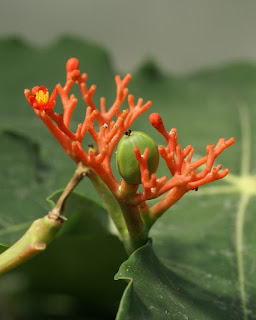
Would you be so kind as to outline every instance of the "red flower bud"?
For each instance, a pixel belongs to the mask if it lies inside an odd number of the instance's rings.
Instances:
[[[158,131],[162,133],[166,131],[161,118],[159,114],[157,113],[153,113],[149,116],[149,120],[153,127],[155,127]]]
[[[66,66],[66,70],[68,73],[74,71],[74,70],[78,70],[79,66],[79,60],[76,58],[71,58],[67,61]]]

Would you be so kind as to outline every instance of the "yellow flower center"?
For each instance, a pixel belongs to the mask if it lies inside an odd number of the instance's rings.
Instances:
[[[47,90],[46,94],[43,90],[38,90],[40,91],[36,92],[36,97],[35,97],[37,101],[40,105],[44,105],[47,104],[48,100],[49,102],[49,93]]]

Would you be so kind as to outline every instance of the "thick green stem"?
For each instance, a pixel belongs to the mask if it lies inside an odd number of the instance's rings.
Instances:
[[[44,217],[40,219],[34,221],[30,227],[27,231],[15,244],[5,251],[0,255],[0,274],[4,273],[17,266],[24,262],[38,253],[45,250],[47,246],[52,240],[55,236],[59,230],[62,224],[63,219],[58,219],[52,218],[49,214]]]
[[[66,186],[63,192],[57,202],[55,206],[45,217],[35,220],[30,227],[22,237],[13,245],[5,251],[0,255],[0,274],[4,273],[26,261],[38,253],[45,250],[47,246],[53,239],[61,227],[62,224],[65,219],[63,215],[66,200],[73,190],[83,177],[87,174],[88,168],[84,167],[80,162],[77,167],[73,176],[69,182]]]
[[[127,227],[129,233],[127,237],[123,237],[123,242],[127,252],[129,255],[134,251],[145,244],[147,242],[148,238],[148,232],[144,225],[144,224],[140,216],[139,210],[138,206],[131,203],[122,199],[119,199],[118,202],[122,211]]]
[[[93,169],[89,169],[87,175],[89,179],[90,179],[101,198],[103,202],[105,208],[109,214],[113,221],[116,227],[119,232],[122,239],[127,237],[128,236],[128,232],[124,218],[120,207],[117,201],[111,192],[106,185],[100,178]]]
[[[105,207],[117,228],[120,234],[120,237],[129,256],[133,251],[134,251],[146,243],[148,239],[148,234],[141,219],[138,206],[132,203],[132,199],[138,188],[138,186],[132,185],[122,182],[120,190],[115,194],[113,195],[106,185],[92,169],[88,169],[87,175],[91,181],[98,192],[103,202]]]

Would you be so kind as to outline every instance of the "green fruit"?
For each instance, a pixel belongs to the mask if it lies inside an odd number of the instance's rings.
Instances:
[[[147,162],[149,171],[150,174],[155,173],[158,167],[159,161],[159,156],[158,147],[154,140],[148,135],[142,132],[136,131],[130,132],[130,129],[120,140],[117,148],[116,161],[118,170],[121,176],[127,183],[132,184],[141,184],[141,177],[139,164],[134,154],[134,147],[138,146],[142,155],[146,148],[149,148],[149,154]]]

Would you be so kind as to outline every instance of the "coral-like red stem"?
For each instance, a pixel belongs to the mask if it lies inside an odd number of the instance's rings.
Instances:
[[[177,131],[174,127],[169,133],[165,130],[161,117],[155,113],[150,115],[150,122],[163,136],[167,141],[167,147],[159,146],[159,152],[165,161],[172,175],[172,177],[166,182],[167,178],[165,176],[159,179],[158,180],[156,174],[149,176],[149,172],[147,164],[148,154],[149,150],[147,148],[141,156],[138,146],[134,148],[134,153],[136,158],[140,165],[141,179],[143,187],[143,193],[134,195],[134,202],[138,204],[157,197],[167,192],[168,192],[166,196],[151,208],[151,213],[158,215],[160,214],[172,205],[184,195],[188,191],[210,182],[221,179],[227,175],[230,169],[226,169],[220,172],[221,168],[220,164],[215,168],[213,168],[214,161],[218,155],[235,142],[234,137],[227,140],[221,137],[215,147],[210,143],[206,148],[206,155],[200,159],[192,162],[192,158],[194,150],[190,144],[182,151],[181,146],[177,144]],[[205,163],[205,168],[197,174],[196,169]]]
[[[58,128],[55,126],[51,119],[45,112],[39,111],[35,109],[35,112],[38,116],[44,123],[48,128],[51,133],[61,145],[65,151],[70,155],[71,147],[69,139],[67,139],[65,134]]]
[[[149,148],[145,148],[143,155],[140,154],[140,152],[139,147],[135,146],[134,149],[134,153],[137,160],[139,162],[141,175],[141,180],[143,188],[143,194],[139,194],[135,195],[134,200],[135,203],[140,203],[146,200],[155,198],[158,194],[160,188],[167,179],[166,175],[158,180],[156,174],[152,174],[150,180],[148,167],[147,163],[149,152]]]
[[[78,156],[79,160],[80,161],[84,164],[94,169],[96,172],[106,184],[111,191],[115,194],[118,191],[119,185],[112,173],[105,169],[102,165],[102,163],[104,159],[104,155],[99,155],[95,156],[94,152],[89,152],[89,155],[84,151],[82,147],[80,142],[77,141],[72,143],[72,150],[74,154]]]
[[[181,199],[182,197],[187,191],[181,187],[176,187],[172,189],[164,196],[164,197],[150,208],[151,215],[155,217],[155,219],[156,219],[162,215],[167,209],[174,205],[177,201]]]
[[[64,124],[68,129],[69,127],[72,115],[78,101],[72,93],[69,98],[69,94],[70,90],[74,83],[72,80],[67,80],[66,84],[65,84],[64,88],[59,84],[58,83],[56,87],[57,89],[61,98],[64,110],[63,120]]]
[[[234,138],[227,139],[220,138],[215,147],[210,143],[206,148],[206,155],[200,159],[193,162],[192,160],[194,149],[190,144],[183,151],[178,142],[177,130],[173,128],[168,133],[159,114],[155,113],[151,114],[149,118],[151,123],[167,142],[166,147],[160,146],[158,151],[164,160],[172,176],[168,181],[166,175],[158,179],[156,173],[149,175],[148,164],[149,149],[145,149],[142,155],[138,147],[134,147],[134,153],[140,167],[141,179],[143,190],[142,194],[137,192],[138,185],[134,186],[122,181],[121,186],[117,181],[112,172],[110,163],[112,155],[118,142],[126,130],[130,127],[137,117],[147,110],[152,105],[151,101],[144,102],[140,97],[135,104],[134,95],[128,94],[127,86],[132,78],[128,73],[122,80],[120,76],[115,76],[116,90],[116,97],[112,105],[107,109],[106,104],[106,99],[101,97],[99,109],[95,104],[93,99],[97,85],[87,86],[87,74],[79,72],[79,60],[71,57],[66,64],[66,84],[62,87],[59,83],[54,89],[50,97],[47,88],[38,85],[31,90],[25,90],[25,96],[37,115],[38,115],[66,152],[76,163],[81,162],[86,166],[92,168],[105,183],[116,199],[122,209],[130,233],[140,237],[140,231],[143,235],[144,226],[139,214],[153,215],[153,220],[158,217],[168,208],[180,199],[185,193],[202,185],[225,177],[230,169],[221,170],[221,166],[213,167],[216,157],[235,142]],[[69,129],[73,112],[77,105],[77,98],[70,92],[75,82],[79,87],[82,97],[87,106],[83,122],[78,124],[75,133]],[[87,152],[83,149],[82,144],[84,137],[87,132],[97,146],[90,146]],[[57,93],[60,95],[63,106],[63,114],[52,112],[55,105]],[[167,192],[165,196],[149,210],[145,201],[155,198]],[[129,109],[119,110],[127,97]],[[195,172],[201,165],[206,165],[199,173]],[[94,125],[95,120],[98,125],[98,130]]]
[[[63,87],[58,83],[48,101],[48,90],[44,87],[34,87],[31,94],[30,90],[25,90],[25,95],[30,104],[33,106],[36,113],[42,120],[72,159],[77,162],[83,162],[83,164],[94,169],[114,194],[118,192],[119,185],[112,172],[110,164],[111,157],[117,144],[124,133],[130,126],[137,117],[148,109],[152,103],[149,101],[144,104],[142,98],[139,99],[135,106],[133,95],[129,95],[128,100],[129,110],[120,111],[120,108],[128,94],[128,90],[127,86],[131,79],[131,75],[127,74],[122,80],[120,76],[115,76],[116,90],[116,97],[111,107],[106,112],[106,98],[100,98],[100,108],[98,109],[93,101],[93,97],[96,89],[96,85],[91,85],[89,89],[87,87],[87,74],[81,74],[79,70],[79,61],[75,58],[70,58],[66,65],[66,82]],[[69,128],[73,112],[77,104],[77,98],[70,91],[75,83],[78,84],[83,99],[87,105],[85,117],[83,123],[78,124],[76,132],[72,132]],[[84,136],[88,132],[95,143],[97,147],[87,152],[82,147],[82,143]],[[63,114],[54,113],[52,109],[55,104],[55,99],[58,91],[63,105]],[[97,121],[99,128],[98,132],[94,126],[94,121]]]
[[[76,140],[77,139],[76,134],[75,134],[66,127],[63,120],[63,114],[60,114],[54,113],[52,109],[48,110],[45,111],[45,112],[57,125],[60,130],[68,137],[72,140]]]

